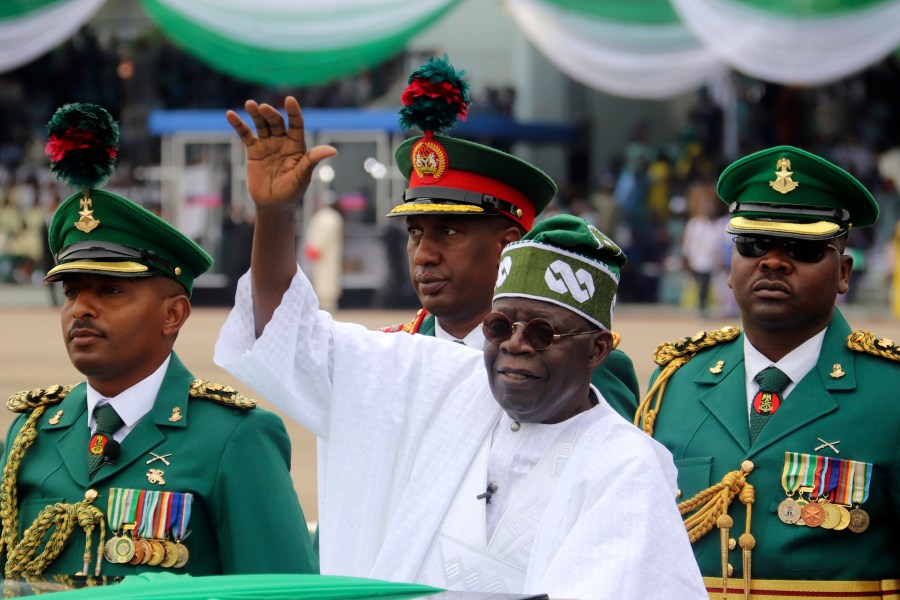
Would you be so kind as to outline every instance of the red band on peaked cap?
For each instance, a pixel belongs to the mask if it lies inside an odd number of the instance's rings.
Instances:
[[[409,188],[446,187],[460,189],[467,191],[490,195],[510,203],[522,211],[522,216],[518,217],[514,214],[503,211],[499,213],[512,219],[522,226],[526,231],[530,231],[533,226],[536,214],[535,207],[522,192],[498,180],[471,172],[451,169],[447,169],[437,182],[423,182],[412,172],[409,182]],[[438,194],[435,198],[441,198]]]

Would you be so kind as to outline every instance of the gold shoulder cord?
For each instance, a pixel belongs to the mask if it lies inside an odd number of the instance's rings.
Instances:
[[[709,332],[700,332],[693,336],[683,338],[674,342],[665,342],[658,347],[654,354],[654,362],[663,368],[652,386],[640,403],[634,418],[634,424],[652,437],[654,430],[655,420],[659,412],[662,400],[668,381],[680,367],[690,360],[698,351],[735,338],[740,334],[741,330],[737,327],[728,326]],[[650,405],[655,397],[655,404],[651,410]]]
[[[84,500],[73,504],[59,503],[46,507],[26,530],[22,540],[17,540],[18,522],[17,475],[24,454],[37,438],[37,423],[48,407],[60,403],[68,394],[73,386],[54,386],[49,388],[15,394],[7,401],[7,409],[17,413],[31,412],[13,442],[9,452],[0,485],[0,521],[2,525],[0,536],[0,554],[5,548],[7,555],[4,575],[8,578],[40,575],[58,556],[77,524],[85,531],[86,539],[84,559],[84,574],[86,574],[91,557],[91,545],[93,529],[99,526],[100,531],[95,573],[99,575],[106,532],[104,516],[101,511],[92,505],[98,494],[93,490],[87,490]],[[40,554],[35,557],[35,552],[50,530],[55,527]]]
[[[241,394],[229,386],[202,381],[204,380],[194,379],[191,384],[189,393],[190,397],[195,398],[202,399],[242,410],[250,410],[256,408],[256,401]]]
[[[891,360],[900,361],[900,345],[895,345],[893,341],[887,338],[880,338],[876,339],[873,333],[863,330],[858,330],[851,333],[847,339],[847,346],[852,350],[870,354]]]

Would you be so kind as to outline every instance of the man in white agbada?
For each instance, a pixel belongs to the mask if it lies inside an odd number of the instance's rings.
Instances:
[[[316,163],[336,153],[332,147],[305,148],[300,106],[290,97],[285,101],[288,129],[276,108],[249,101],[246,106],[259,137],[232,111],[227,116],[247,147],[249,190],[258,208],[251,272],[240,281],[234,310],[220,333],[215,360],[317,435],[319,442],[319,503],[322,573],[427,583],[459,591],[546,593],[555,598],[684,599],[707,598],[675,501],[675,472],[670,453],[616,414],[590,383],[591,373],[612,348],[611,317],[623,254],[611,240],[579,218],[550,218],[503,252],[493,312],[485,321],[485,352],[423,336],[390,335],[337,321],[320,309],[310,285],[296,264],[293,213]]]

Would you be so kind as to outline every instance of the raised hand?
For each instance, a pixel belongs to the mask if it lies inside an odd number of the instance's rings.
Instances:
[[[287,128],[281,114],[273,106],[249,100],[245,103],[245,108],[255,127],[257,134],[233,111],[229,110],[225,116],[245,145],[247,156],[247,182],[250,195],[257,205],[274,205],[295,203],[302,197],[309,185],[315,164],[338,153],[332,146],[317,146],[307,151],[304,135],[304,122],[299,104],[293,96],[287,96],[284,106],[287,117]]]

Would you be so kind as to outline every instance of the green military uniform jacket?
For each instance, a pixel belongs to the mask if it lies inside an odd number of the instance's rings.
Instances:
[[[592,383],[601,393],[614,410],[631,423],[633,419],[640,399],[639,385],[632,361],[624,352],[618,350],[612,350],[604,361],[594,372],[592,376]],[[421,322],[417,330],[411,332],[434,337],[435,333],[435,317],[429,313]]]
[[[304,517],[290,476],[290,442],[280,417],[260,409],[241,409],[201,398],[188,397],[193,377],[173,352],[155,404],[121,443],[121,452],[115,464],[104,464],[91,480],[88,475],[87,451],[90,435],[86,405],[86,383],[79,384],[57,405],[48,407],[37,423],[37,438],[24,455],[18,473],[18,540],[43,508],[58,502],[73,503],[83,499],[88,488],[100,493],[93,505],[107,515],[110,487],[193,493],[194,500],[188,526],[190,533],[184,542],[191,554],[185,567],[168,571],[196,575],[243,573],[310,573],[318,570]],[[59,556],[44,572],[50,574],[74,574],[82,570],[86,535],[78,525]],[[116,564],[103,560],[101,574],[114,576],[165,570],[160,566]],[[29,413],[14,420],[7,437],[4,464],[16,436]],[[148,474],[151,467],[163,471],[164,484],[149,483]],[[152,453],[165,456],[169,464],[153,459]],[[93,531],[93,543],[96,548],[98,531]],[[92,557],[90,575],[97,555]]]
[[[674,453],[682,502],[721,480],[727,472],[738,470],[744,460],[752,461],[753,468],[746,480],[755,487],[751,532],[757,544],[752,553],[752,579],[866,581],[897,578],[900,573],[900,550],[896,538],[900,522],[900,362],[849,349],[846,340],[852,329],[837,310],[825,335],[817,366],[798,383],[759,435],[754,445],[750,446],[742,334],[730,341],[700,351],[674,373],[667,385],[656,421],[654,437]],[[778,518],[777,507],[787,496],[781,482],[786,451],[873,463],[869,498],[862,506],[872,519],[869,527],[864,533],[785,524]],[[716,527],[693,545],[703,576],[721,577],[720,537]],[[734,522],[730,537],[736,539],[745,531],[745,507],[736,497],[729,510]],[[734,567],[733,581],[741,576],[741,548],[729,552],[729,561]],[[834,443],[839,454],[827,446],[817,449],[822,439]]]

